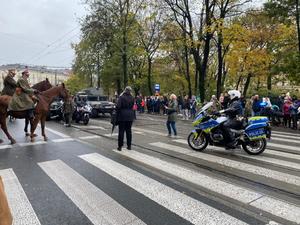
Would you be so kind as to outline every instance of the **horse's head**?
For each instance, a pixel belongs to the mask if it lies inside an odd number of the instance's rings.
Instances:
[[[64,83],[63,82],[60,86],[60,88],[59,97],[64,98],[62,99],[67,100],[69,96],[69,93],[67,89],[66,88]]]
[[[32,88],[33,88],[41,92],[45,91],[51,88],[52,88],[52,86],[47,77],[46,79],[32,86]]]

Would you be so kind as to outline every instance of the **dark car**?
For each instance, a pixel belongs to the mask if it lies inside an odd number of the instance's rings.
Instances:
[[[56,99],[50,104],[49,111],[47,115],[47,118],[45,119],[49,120],[54,119],[58,120],[62,120],[63,118],[63,111],[62,113],[63,102],[62,100],[57,98],[58,99]]]
[[[94,118],[101,114],[106,115],[104,114],[109,114],[111,115],[113,110],[115,106],[115,104],[109,101],[107,96],[93,95],[88,95],[87,98],[87,103],[91,105],[92,109],[91,116]]]

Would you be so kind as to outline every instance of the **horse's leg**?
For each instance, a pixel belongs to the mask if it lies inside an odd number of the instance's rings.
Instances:
[[[26,136],[30,136],[30,133],[28,133],[28,128],[29,122],[30,122],[28,118],[25,118],[25,126],[24,131]]]
[[[48,139],[45,133],[45,127],[46,115],[43,115],[41,118],[41,126],[42,136],[44,137],[44,141],[47,141]]]
[[[40,120],[40,115],[37,114],[34,118],[33,120],[30,120],[31,126],[31,132],[30,136],[31,138],[31,142],[34,142],[34,137],[38,136],[35,134],[34,133]]]
[[[16,142],[14,138],[11,138],[13,137],[9,134],[6,123],[6,116],[2,115],[3,116],[0,120],[1,128],[6,135],[7,137],[11,142],[11,144],[15,144]]]

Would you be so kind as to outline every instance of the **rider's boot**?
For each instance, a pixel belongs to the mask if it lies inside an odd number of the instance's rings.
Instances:
[[[2,141],[4,140],[0,139],[0,144],[4,142]]]
[[[236,147],[237,141],[231,132],[229,136],[230,138],[228,142],[225,146],[225,149],[235,149]]]
[[[28,114],[28,119],[30,120],[34,119],[34,113],[33,109],[29,109],[31,110],[28,110],[27,114],[28,112],[27,116]]]

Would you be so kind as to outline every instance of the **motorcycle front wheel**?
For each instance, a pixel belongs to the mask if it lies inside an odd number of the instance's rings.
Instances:
[[[84,125],[88,125],[89,121],[89,117],[85,117],[83,121]]]
[[[262,153],[266,148],[267,143],[265,138],[261,138],[263,139],[253,140],[255,141],[249,141],[242,144],[243,149],[249,154],[252,155],[258,155]]]
[[[202,151],[206,148],[208,144],[208,140],[207,139],[203,133],[200,133],[196,138],[195,135],[192,131],[189,135],[187,140],[189,145],[193,150],[198,151]]]

